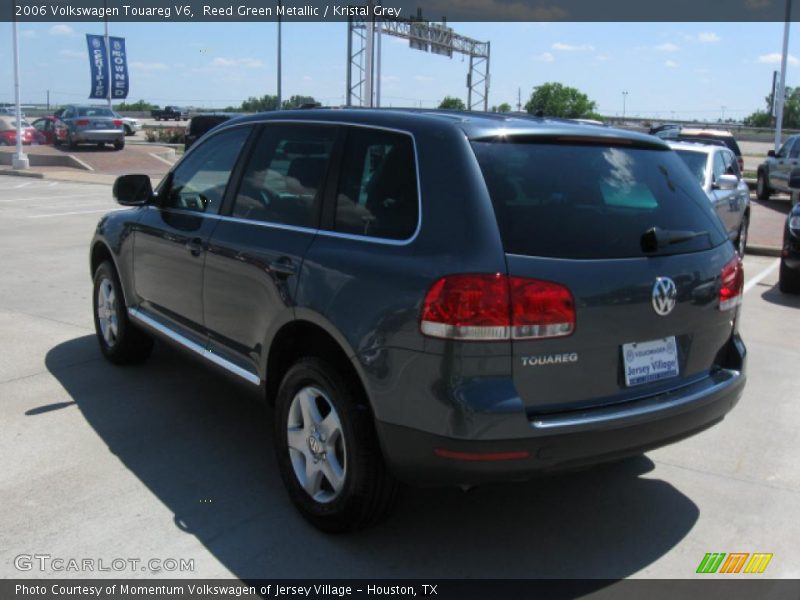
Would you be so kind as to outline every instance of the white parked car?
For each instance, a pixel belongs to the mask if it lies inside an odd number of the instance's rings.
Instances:
[[[121,120],[122,120],[125,133],[126,136],[130,136],[141,130],[142,126],[141,122],[137,119],[134,118],[121,116],[119,113],[115,112],[116,117]]]
[[[722,143],[716,145],[687,142],[668,142],[669,146],[683,159],[705,192],[741,256],[743,256],[746,247],[750,213],[750,197],[749,188],[742,176],[736,155]]]

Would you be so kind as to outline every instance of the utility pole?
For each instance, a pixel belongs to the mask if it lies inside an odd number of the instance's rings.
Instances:
[[[790,24],[791,14],[791,0],[786,0],[786,7],[783,44],[781,64],[781,71],[780,84],[777,91],[776,104],[776,123],[774,143],[774,149],[777,154],[780,146],[783,121],[783,115],[786,74]]]
[[[724,105],[721,106],[722,112],[722,121],[724,124],[725,120],[725,111],[727,107]]]
[[[14,74],[15,105],[16,119],[16,151],[12,157],[12,167],[19,170],[28,169],[30,165],[27,155],[23,152],[22,141],[22,129],[21,125],[22,121],[20,102],[19,62],[18,49],[18,41],[17,22],[14,16],[13,27],[13,52]]]
[[[373,62],[374,54],[374,19],[372,15],[372,3],[368,2],[370,16],[367,17],[365,23],[366,36],[365,45],[365,61],[364,84],[364,97],[361,104],[369,108],[374,106],[373,82],[374,70]]]
[[[522,105],[521,104],[521,89],[522,88],[518,87],[518,97],[517,108],[518,112],[521,112]]]
[[[377,22],[377,29],[376,33],[377,37],[376,62],[376,82],[375,107],[381,107],[381,72],[382,58],[381,51],[382,25],[380,19]]]
[[[47,111],[49,114],[50,110],[50,91],[48,88],[47,93],[47,102],[46,100]]]
[[[623,105],[622,118],[624,121],[626,114],[626,101],[628,93],[628,91],[622,91],[623,101]]]

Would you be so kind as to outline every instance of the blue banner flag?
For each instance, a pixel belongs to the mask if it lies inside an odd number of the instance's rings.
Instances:
[[[108,98],[109,64],[105,45],[104,36],[98,35],[86,34],[87,43],[89,55],[91,76],[92,83],[89,98]]]
[[[129,89],[129,79],[125,43],[125,39],[117,37],[109,37],[110,60],[111,76],[110,81],[112,98],[117,99],[122,99],[127,98]]]

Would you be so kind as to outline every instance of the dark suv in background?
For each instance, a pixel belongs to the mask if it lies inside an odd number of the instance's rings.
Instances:
[[[739,399],[745,382],[745,348],[737,332],[743,281],[742,263],[706,197],[681,159],[655,137],[555,120],[459,113],[386,110],[302,110],[230,119],[192,147],[153,192],[147,176],[122,176],[114,186],[116,200],[133,208],[109,214],[100,221],[90,247],[95,321],[101,352],[114,364],[145,360],[156,338],[172,343],[258,389],[275,408],[274,439],[279,469],[291,499],[306,518],[325,531],[341,531],[373,524],[390,510],[399,480],[417,484],[469,484],[526,478],[542,472],[617,459],[682,439],[720,421]]]

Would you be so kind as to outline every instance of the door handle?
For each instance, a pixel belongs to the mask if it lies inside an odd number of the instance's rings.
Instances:
[[[185,246],[188,251],[194,256],[199,256],[203,252],[204,248],[201,238],[194,238],[187,242]]]
[[[294,262],[289,257],[282,257],[270,263],[269,268],[270,272],[275,274],[276,276],[285,278],[297,274],[297,268]]]

